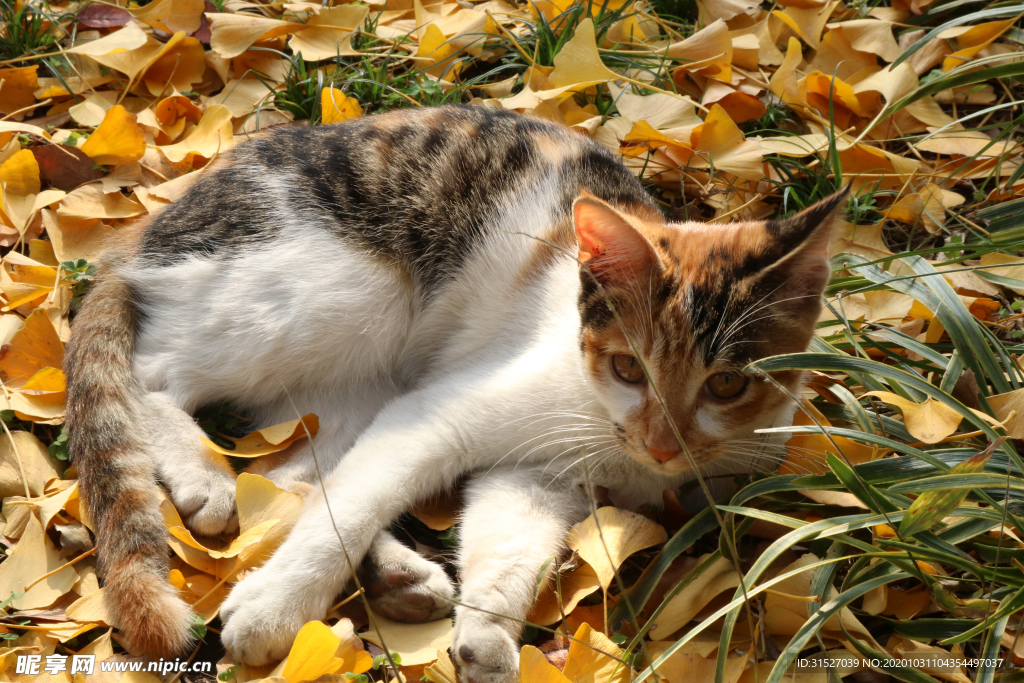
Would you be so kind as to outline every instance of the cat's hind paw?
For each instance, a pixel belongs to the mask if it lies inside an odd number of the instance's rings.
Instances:
[[[454,586],[441,566],[422,557],[411,550],[394,542],[388,544],[387,552],[374,552],[367,558],[364,579],[368,599],[374,612],[394,621],[410,623],[422,623],[444,618],[450,614],[455,593]]]
[[[197,470],[194,477],[186,482],[171,487],[171,494],[175,507],[182,516],[187,527],[198,534],[213,536],[221,533],[235,531],[238,527],[235,499],[236,481],[230,474],[212,467],[204,470]]]

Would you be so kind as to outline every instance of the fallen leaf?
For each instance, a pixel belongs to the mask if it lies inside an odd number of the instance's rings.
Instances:
[[[669,600],[655,620],[656,625],[651,632],[652,639],[661,641],[667,639],[692,620],[716,597],[721,593],[739,586],[740,579],[732,562],[723,557],[718,559],[681,591]],[[702,555],[698,562],[703,563],[710,555]]]
[[[36,100],[34,93],[38,87],[37,72],[38,66],[34,65],[29,67],[0,69],[0,86],[3,92],[3,96],[0,100],[0,114],[13,115],[17,112],[22,112],[17,115],[18,120],[24,116],[24,110],[34,104]]]
[[[638,514],[612,507],[603,507],[570,530],[567,542],[569,548],[578,552],[579,556],[594,568],[602,588],[607,589],[621,564],[632,554],[646,548],[667,541],[667,535],[663,527]]]
[[[19,594],[10,604],[17,609],[27,609],[48,607],[69,591],[78,579],[78,575],[73,566],[65,568],[28,588],[35,580],[65,564],[55,547],[46,535],[38,519],[30,515],[24,532],[15,547],[9,551],[6,559],[0,566],[0,595],[9,597]]]
[[[520,650],[519,680],[534,683],[572,683],[561,671],[550,663],[542,652],[532,645],[526,645]]]
[[[325,7],[309,19],[302,31],[293,35],[289,42],[289,47],[297,54],[301,54],[306,61],[316,61],[334,58],[338,56],[353,56],[361,54],[351,46],[351,42],[366,20],[369,9],[367,5],[347,4],[331,8]]]
[[[91,4],[80,10],[75,17],[75,21],[79,24],[91,28],[114,28],[124,26],[132,20],[132,15],[121,7],[99,4]]]
[[[449,618],[418,624],[408,624],[391,621],[374,613],[372,622],[376,624],[376,629],[371,625],[370,630],[360,634],[361,638],[382,647],[385,642],[390,650],[401,655],[402,667],[429,664],[435,661],[437,650],[446,650],[450,647],[453,627]]]
[[[327,124],[337,123],[363,116],[363,111],[357,100],[334,88],[328,87],[321,90],[321,101],[322,123]]]
[[[232,147],[234,143],[231,122],[231,111],[222,104],[211,104],[204,113],[200,121],[190,135],[178,143],[159,148],[170,162],[178,162],[195,155],[211,159],[219,153]]]
[[[942,39],[956,38],[961,49],[943,59],[942,71],[949,71],[974,57],[982,50],[987,47],[1019,20],[1022,15],[1018,16],[999,21],[984,23],[968,27],[956,27],[942,32],[938,37]]]
[[[50,457],[47,449],[37,437],[28,431],[17,430],[11,432],[10,436],[4,435],[0,438],[0,498],[25,495],[26,485],[32,496],[42,496],[47,482],[61,477],[62,471],[57,467],[57,462]]]
[[[583,623],[574,635],[562,673],[564,677],[573,682],[600,681],[607,683],[625,683],[631,680],[633,672],[630,667],[623,663],[624,651],[603,634],[592,629],[589,624]]]
[[[135,19],[152,27],[171,34],[182,31],[188,34],[193,33],[199,29],[205,6],[204,0],[155,0],[137,9],[132,14]]]
[[[938,443],[951,434],[956,430],[963,418],[960,414],[952,408],[940,402],[929,397],[922,403],[913,402],[890,392],[880,391],[871,391],[864,394],[866,396],[876,396],[886,403],[896,406],[903,413],[905,425],[912,436],[927,444]]]
[[[126,110],[123,106],[117,105],[108,110],[100,126],[91,134],[80,150],[92,159],[94,163],[102,165],[115,165],[141,159],[145,152],[146,141],[136,122],[138,118]]]
[[[103,172],[95,168],[95,163],[82,151],[72,146],[56,145],[32,146],[30,150],[38,164],[41,180],[50,186],[68,192],[83,184],[97,180],[103,176]],[[106,7],[102,5],[92,5],[89,7]]]
[[[94,183],[81,186],[65,196],[55,214],[62,219],[77,220],[100,219],[127,219],[147,213],[145,208],[138,202],[118,192],[107,193],[103,191],[102,186]]]
[[[215,443],[203,436],[202,441],[211,449],[222,454],[243,458],[253,458],[283,450],[299,439],[316,436],[319,428],[319,421],[316,415],[310,413],[302,418],[257,430],[242,438],[234,440],[235,449],[229,449]]]

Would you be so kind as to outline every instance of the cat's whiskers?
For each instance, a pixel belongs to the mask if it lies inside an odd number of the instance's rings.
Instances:
[[[580,448],[584,448],[590,446],[596,446],[608,443],[615,443],[618,441],[613,437],[606,437],[602,439],[590,440],[583,438],[569,438],[550,441],[544,444],[538,445],[522,456],[517,462],[517,466],[522,464],[528,457],[538,450],[565,443],[579,442],[582,444],[573,448],[564,450],[550,459],[553,461],[558,460],[571,452],[573,453],[578,452]]]
[[[553,477],[550,483],[545,486],[549,486],[557,480],[563,475],[579,464],[593,457],[613,450],[617,446],[613,445],[593,452],[586,453],[581,457],[576,460],[565,467]],[[610,453],[591,466],[595,468],[608,457],[610,457]],[[545,466],[543,471],[547,472],[549,466]],[[548,464],[553,464],[553,462]]]

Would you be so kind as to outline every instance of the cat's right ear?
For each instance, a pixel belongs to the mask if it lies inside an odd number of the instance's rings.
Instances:
[[[658,257],[653,247],[643,235],[631,224],[629,220],[610,205],[593,196],[585,194],[574,201],[573,208],[573,219],[578,242],[578,257],[598,280],[604,283],[634,280],[643,275],[648,275],[658,264]]]

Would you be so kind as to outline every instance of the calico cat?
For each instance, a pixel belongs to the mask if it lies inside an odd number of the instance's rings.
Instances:
[[[516,681],[519,637],[543,562],[560,552],[567,528],[589,515],[588,486],[605,486],[618,506],[660,505],[662,491],[694,476],[675,430],[702,469],[785,412],[786,395],[742,368],[754,359],[807,348],[829,274],[827,248],[833,215],[845,196],[842,192],[786,220],[721,225],[666,222],[656,203],[610,152],[566,128],[482,106],[401,110],[337,125],[273,131],[224,153],[183,198],[131,231],[121,230],[73,326],[67,350],[68,426],[83,499],[96,526],[101,574],[122,634],[138,654],[179,653],[189,641],[190,611],[167,580],[168,551],[156,493],[159,480],[192,530],[210,535],[236,526],[232,467],[204,446],[190,413],[203,405],[229,400],[267,426],[311,412],[320,417],[319,434],[252,468],[282,487],[307,491],[304,513],[275,555],[234,587],[222,608],[224,646],[243,661],[256,664],[283,657],[303,623],[321,618],[351,577],[348,562],[366,561],[372,609],[395,620],[422,621],[449,615],[456,593],[444,570],[396,542],[386,529],[403,510],[471,473],[460,531],[461,589],[452,649],[464,682]],[[802,380],[794,371],[775,378],[792,391]],[[326,500],[320,491],[316,465],[325,477]]]

